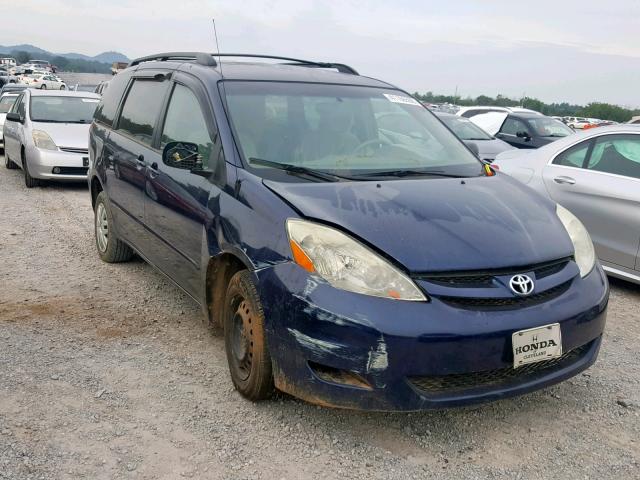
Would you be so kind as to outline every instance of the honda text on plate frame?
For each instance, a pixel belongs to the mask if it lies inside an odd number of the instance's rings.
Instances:
[[[90,183],[98,253],[105,262],[127,261],[136,252],[198,301],[208,321],[223,328],[231,382],[240,393],[253,401],[267,398],[277,389],[321,405],[374,410],[418,410],[485,402],[532,391],[562,381],[589,367],[596,360],[605,323],[609,289],[584,226],[570,213],[513,180],[488,168],[437,118],[406,93],[382,81],[360,76],[351,66],[286,59],[186,53],[152,55],[135,61],[111,81],[96,112],[90,135]]]

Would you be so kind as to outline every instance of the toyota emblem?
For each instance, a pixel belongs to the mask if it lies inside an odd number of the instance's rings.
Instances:
[[[532,279],[527,275],[520,274],[512,277],[509,282],[509,285],[512,292],[519,296],[525,296],[529,295],[533,292],[534,288],[534,283]]]

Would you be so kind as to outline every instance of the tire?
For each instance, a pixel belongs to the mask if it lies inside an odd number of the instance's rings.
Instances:
[[[17,169],[17,165],[14,162],[10,160],[6,152],[7,151],[4,152],[5,158],[5,167],[10,170],[12,170]]]
[[[236,273],[230,280],[225,297],[223,322],[226,354],[233,384],[240,394],[250,400],[255,401],[267,399],[273,394],[274,384],[271,360],[266,341],[264,313],[260,302],[258,293],[249,271],[244,270]]]
[[[60,90],[65,90],[66,89],[65,85],[61,85],[60,88]]]
[[[44,90],[48,89],[47,88],[45,84],[44,84],[39,88]]]
[[[32,188],[37,187],[41,185],[41,181],[39,179],[32,177],[30,173],[28,168],[28,164],[26,154],[22,150],[22,164],[24,176],[25,184],[26,188]]]
[[[101,260],[107,263],[117,263],[129,261],[133,256],[133,250],[126,244],[117,238],[113,231],[113,218],[108,199],[104,191],[97,196],[94,211],[94,231],[96,242],[96,247]],[[104,237],[100,234],[104,232]]]

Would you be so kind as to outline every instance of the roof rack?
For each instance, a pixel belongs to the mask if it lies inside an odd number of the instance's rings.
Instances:
[[[194,60],[198,63],[208,66],[216,66],[217,64],[215,57],[228,57],[249,58],[264,59],[283,60],[285,65],[299,66],[313,68],[332,68],[342,73],[354,75],[360,75],[355,69],[345,64],[328,62],[318,62],[294,58],[269,55],[232,53],[223,53],[185,52],[169,52],[141,57],[132,61],[129,66],[134,66],[143,62],[152,61],[183,60],[187,61]]]

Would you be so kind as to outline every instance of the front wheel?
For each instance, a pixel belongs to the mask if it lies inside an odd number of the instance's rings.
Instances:
[[[22,155],[22,166],[24,175],[25,185],[28,188],[33,188],[41,185],[41,180],[36,178],[32,177],[29,171],[26,155],[23,150]]]
[[[61,85],[60,88],[60,90],[65,90],[66,89],[65,85]]]
[[[224,326],[225,348],[232,380],[235,387],[243,396],[253,401],[268,399],[274,391],[274,385],[271,360],[266,341],[264,313],[260,301],[258,293],[250,272],[245,270],[237,273],[231,278],[227,289],[224,307]]]
[[[107,197],[104,192],[100,192],[96,199],[94,213],[95,234],[96,244],[100,259],[108,263],[116,263],[125,262],[131,259],[133,255],[133,250],[126,244],[117,238],[113,230],[113,218]]]
[[[47,88],[45,84],[44,84],[39,88],[44,90],[48,89]]]

